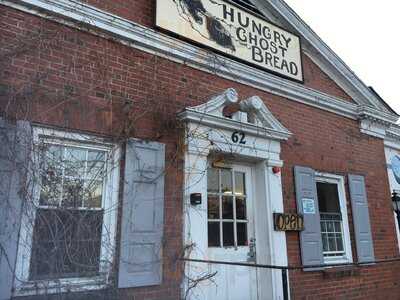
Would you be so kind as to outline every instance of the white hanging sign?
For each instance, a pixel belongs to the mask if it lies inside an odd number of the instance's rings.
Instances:
[[[210,47],[226,54],[270,71],[276,74],[299,81],[303,81],[300,41],[299,37],[279,27],[268,22],[247,10],[222,0],[157,0],[157,11],[156,22],[157,26],[185,38]]]

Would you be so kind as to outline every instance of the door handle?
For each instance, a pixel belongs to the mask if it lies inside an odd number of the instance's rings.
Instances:
[[[256,262],[256,240],[255,238],[251,238],[249,244],[249,251],[247,255],[248,256],[247,261],[250,262]]]

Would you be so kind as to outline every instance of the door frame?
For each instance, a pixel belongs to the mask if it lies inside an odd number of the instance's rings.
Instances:
[[[198,106],[187,108],[178,116],[186,123],[185,142],[184,173],[183,202],[184,226],[183,239],[186,258],[203,260],[207,260],[208,238],[207,233],[207,170],[209,158],[216,162],[220,158],[235,162],[248,163],[254,165],[254,178],[257,197],[255,215],[255,225],[257,245],[257,263],[263,264],[284,266],[288,264],[286,237],[285,232],[275,231],[273,224],[273,213],[284,213],[281,171],[276,172],[276,167],[282,168],[283,162],[280,157],[281,151],[280,142],[288,139],[292,135],[270,112],[260,98],[254,96],[240,102],[240,110],[229,119],[223,115],[224,107],[238,102],[238,95],[234,89],[229,89],[220,95],[214,97],[208,102]],[[183,299],[207,299],[204,289],[211,285],[209,281],[196,282],[196,287],[192,288],[191,283],[202,275],[207,274],[210,268],[208,264],[196,262],[184,262],[185,275],[183,279],[182,290]],[[281,270],[258,269],[257,273],[259,299],[283,299],[283,294],[282,274]],[[200,205],[190,205],[190,194],[200,194],[202,200]],[[238,132],[241,136],[240,143],[234,137]]]
[[[274,231],[273,220],[273,213],[283,213],[283,199],[281,173],[274,173],[273,167],[283,167],[283,162],[279,159],[280,145],[279,141],[269,141],[268,152],[256,152],[261,156],[254,156],[244,147],[236,152],[237,159],[245,162],[251,160],[254,167],[255,190],[252,195],[257,195],[257,199],[254,204],[255,214],[255,225],[257,252],[257,263],[261,264],[278,265],[288,265],[286,238],[285,232]],[[191,250],[185,254],[187,258],[207,260],[208,238],[204,233],[207,229],[207,178],[206,173],[209,156],[215,148],[194,146],[189,148],[185,155],[185,175],[183,212],[184,210],[184,247]],[[282,274],[280,270],[257,269],[259,299],[283,299],[283,293]],[[185,272],[191,279],[196,278],[196,274],[204,274],[208,268],[208,264],[185,262]],[[206,299],[206,295],[202,289],[206,289],[209,283],[204,282],[191,291],[192,296],[188,299]],[[197,206],[190,205],[190,197],[193,192],[202,194],[202,204]],[[183,294],[190,288],[188,280],[184,277]],[[231,157],[232,153],[229,148],[218,152]],[[224,134],[229,136],[229,131]]]

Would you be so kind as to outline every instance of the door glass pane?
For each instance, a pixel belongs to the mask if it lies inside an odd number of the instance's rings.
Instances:
[[[223,196],[222,199],[222,215],[223,219],[233,219],[233,197],[228,196]]]
[[[247,234],[247,223],[237,223],[237,238],[238,246],[246,246],[247,244],[247,239],[248,241]]]
[[[241,197],[236,197],[236,215],[237,219],[242,220],[246,220],[247,217],[246,212],[246,199]]]
[[[232,174],[231,170],[223,169],[221,169],[221,192],[225,194],[231,194],[232,192]]]
[[[245,195],[246,191],[245,188],[245,173],[239,172],[235,172],[235,193],[237,196],[241,196]]]
[[[218,169],[213,168],[209,168],[207,173],[207,177],[208,193],[218,193],[219,191],[219,180]]]
[[[220,247],[220,222],[208,222],[208,246],[211,247]]]
[[[234,246],[234,223],[232,222],[223,222],[223,246],[226,247]]]
[[[208,198],[208,219],[219,219],[219,196],[213,196],[209,195]]]

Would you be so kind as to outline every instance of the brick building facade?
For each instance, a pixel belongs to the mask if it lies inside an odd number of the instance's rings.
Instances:
[[[245,11],[262,15],[267,20],[300,37],[303,82],[286,79],[165,31],[156,26],[156,1],[135,0],[127,1],[59,1],[0,1],[0,127],[5,136],[2,143],[3,161],[11,160],[2,174],[3,181],[11,180],[2,190],[4,211],[10,210],[10,200],[15,215],[5,214],[0,223],[5,229],[1,238],[2,243],[0,299],[68,299],[72,298],[135,299],[285,299],[285,290],[280,270],[226,266],[181,261],[182,257],[209,260],[246,261],[254,237],[256,263],[280,266],[301,266],[371,262],[367,265],[290,270],[288,274],[288,298],[296,299],[400,299],[400,262],[382,263],[376,262],[399,257],[399,247],[391,202],[385,145],[400,143],[400,130],[396,124],[398,116],[377,95],[363,84],[348,68],[297,16],[283,1],[240,1],[235,4]],[[87,269],[73,266],[72,259],[66,259],[60,270],[36,266],[33,258],[58,262],[59,256],[50,254],[62,245],[47,247],[42,255],[37,245],[44,243],[38,235],[26,247],[23,236],[35,236],[39,222],[35,218],[30,233],[23,225],[31,205],[25,204],[27,195],[36,199],[24,186],[31,184],[31,169],[15,167],[37,160],[14,156],[39,143],[58,146],[64,163],[69,149],[85,151],[83,184],[86,188],[91,154],[107,156],[115,164],[108,169],[102,184],[99,203],[74,206],[92,216],[97,208],[104,213],[99,236],[101,246],[90,244],[92,250],[101,247],[92,264],[84,254],[74,263],[101,269],[83,276]],[[273,213],[304,214],[305,228],[303,232],[280,232],[273,229]],[[35,206],[44,215],[58,205],[43,205],[42,190]],[[247,136],[242,145],[229,140],[233,131]],[[240,218],[240,202],[255,201]],[[191,205],[191,194],[201,194],[201,205]],[[66,193],[67,167],[63,166],[62,189]],[[309,248],[307,235],[317,234],[313,249]],[[358,196],[368,203],[357,209]],[[87,253],[83,243],[73,249]],[[213,177],[218,182],[216,191],[212,191]],[[140,181],[146,188],[131,184]],[[94,236],[96,229],[87,226]]]

